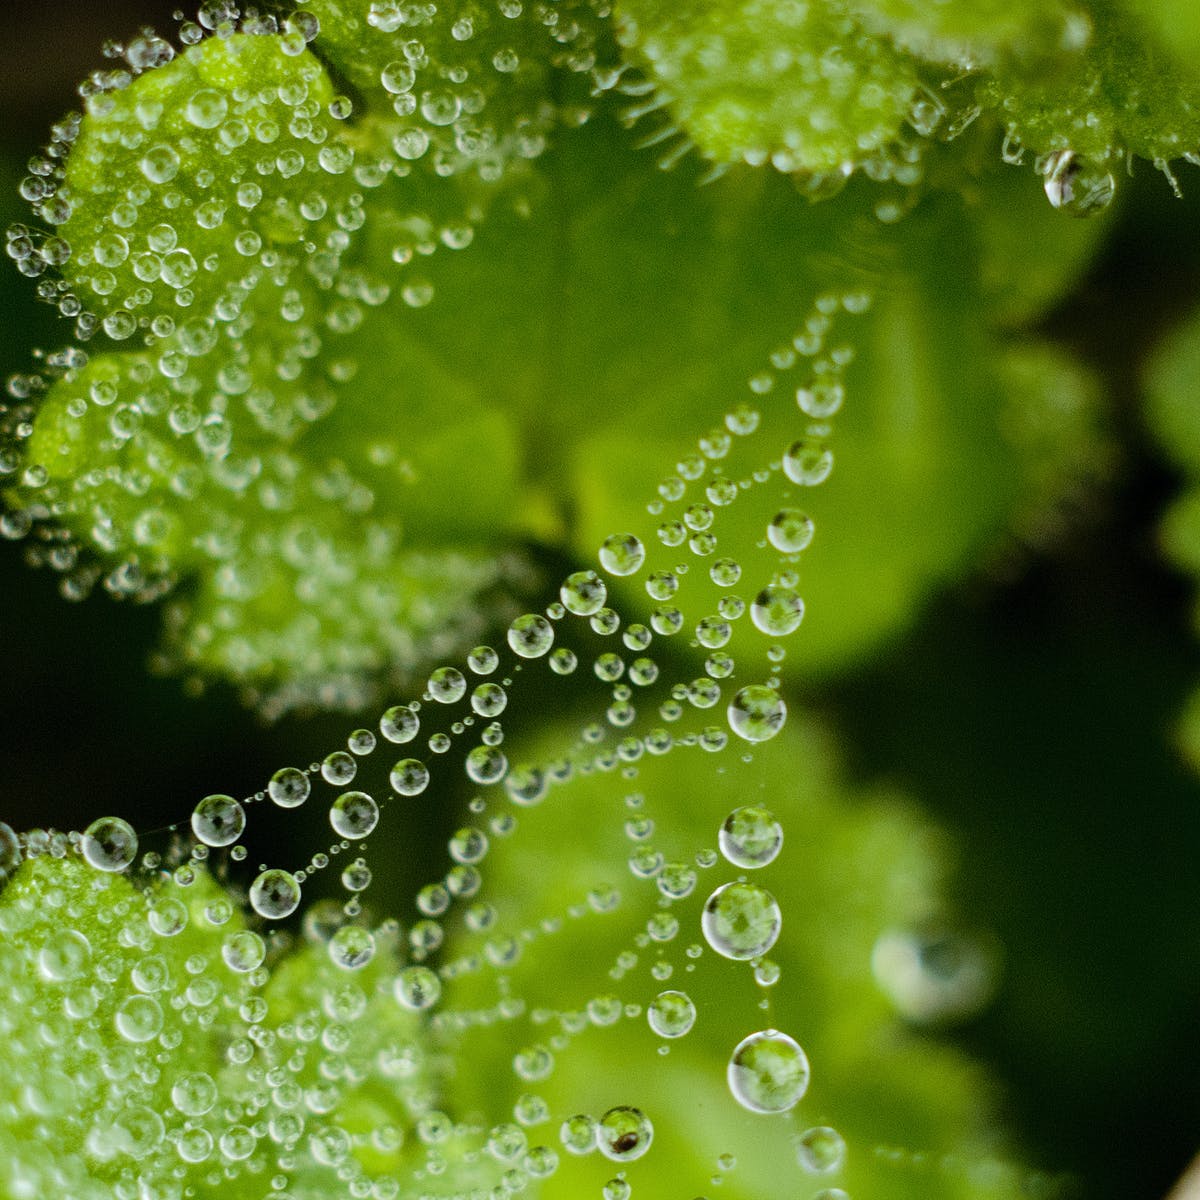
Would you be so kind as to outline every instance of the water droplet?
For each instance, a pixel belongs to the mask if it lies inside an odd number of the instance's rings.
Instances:
[[[285,767],[275,772],[268,784],[268,795],[277,806],[290,809],[303,804],[310,792],[311,787],[309,777],[301,770],[291,767]]]
[[[777,637],[785,636],[797,629],[803,619],[805,608],[803,600],[794,588],[773,584],[762,589],[756,597],[750,608],[751,619],[758,630],[768,636]]]
[[[393,789],[401,796],[413,796],[421,794],[429,783],[429,772],[424,763],[414,758],[406,758],[395,764],[390,773],[390,782]]]
[[[140,169],[149,182],[155,184],[164,184],[170,182],[178,172],[180,163],[178,154],[171,146],[160,144],[150,149],[140,161]]]
[[[467,756],[465,766],[466,773],[471,780],[481,785],[486,785],[498,782],[504,775],[507,769],[507,760],[503,752],[494,746],[482,745],[473,748]]]
[[[485,645],[474,647],[467,658],[469,668],[477,675],[488,675],[494,672],[499,664],[499,656],[493,648]]]
[[[375,938],[369,930],[356,925],[345,925],[334,933],[328,944],[328,955],[335,966],[345,970],[356,970],[368,964],[374,956],[376,948]]]
[[[194,93],[187,102],[185,109],[186,118],[194,126],[204,129],[213,129],[219,126],[226,117],[228,110],[228,100],[224,94],[214,89],[201,89]]]
[[[650,1028],[658,1035],[665,1038],[677,1038],[685,1035],[692,1029],[696,1016],[696,1009],[690,997],[684,992],[673,990],[660,992],[647,1007],[647,1018]]]
[[[642,1157],[649,1150],[654,1134],[652,1122],[639,1109],[629,1106],[618,1106],[607,1110],[600,1119],[596,1131],[598,1148],[605,1157],[618,1162],[630,1162]]]
[[[802,486],[816,486],[825,481],[833,470],[833,453],[819,441],[813,438],[805,438],[796,441],[788,449],[782,461],[784,473],[793,482]]]
[[[246,823],[245,813],[240,803],[229,795],[215,794],[206,797],[197,804],[192,814],[191,823],[193,833],[200,842],[211,847],[222,847],[230,845],[237,841],[244,831]]]
[[[132,864],[137,855],[138,839],[132,827],[122,819],[114,817],[103,817],[92,823],[83,834],[81,841],[81,850],[85,859],[92,867],[105,872],[121,872]]]
[[[379,817],[379,809],[373,798],[365,792],[355,790],[345,792],[337,798],[331,807],[329,817],[332,828],[341,837],[356,840],[367,837],[376,827]]]
[[[352,781],[357,773],[358,765],[354,757],[344,751],[335,751],[326,756],[322,761],[320,769],[322,777],[325,781],[336,786],[344,786]]]
[[[441,982],[433,969],[420,965],[411,965],[404,968],[399,972],[393,984],[393,991],[396,999],[403,1007],[412,1011],[426,1010],[436,1003],[441,993]]]
[[[782,918],[780,907],[771,893],[757,885],[743,882],[733,882],[717,888],[707,900],[701,918],[701,927],[708,945],[724,957],[736,960],[749,960],[767,953],[775,943],[780,933]]]
[[[399,705],[388,708],[380,717],[380,730],[385,739],[395,744],[401,744],[409,742],[415,738],[419,730],[419,719],[415,711],[408,705]]]
[[[563,1121],[559,1134],[561,1143],[568,1152],[575,1155],[585,1155],[595,1150],[597,1145],[597,1121],[588,1114],[576,1114]]]
[[[731,1093],[742,1106],[752,1112],[768,1114],[785,1112],[794,1107],[807,1091],[810,1072],[807,1057],[795,1039],[772,1029],[751,1034],[737,1045],[728,1061],[727,1078]]]
[[[727,718],[732,731],[744,740],[753,743],[759,743],[774,737],[784,725],[787,711],[785,702],[777,692],[766,685],[754,684],[740,689],[733,698],[727,709]]]
[[[191,1072],[179,1076],[171,1087],[172,1102],[178,1111],[185,1116],[192,1117],[203,1116],[213,1108],[217,1099],[217,1087],[211,1076],[204,1072]]]
[[[560,598],[568,611],[578,616],[591,616],[601,609],[607,601],[607,587],[603,580],[592,570],[581,570],[569,575],[560,588]]]
[[[718,835],[720,850],[732,865],[744,868],[759,868],[767,865],[777,857],[783,842],[783,828],[770,811],[759,806],[743,806],[731,812],[722,825]]]
[[[380,81],[385,90],[392,94],[400,94],[408,92],[414,85],[416,78],[416,72],[410,64],[400,61],[393,61],[383,68],[380,75]]]
[[[818,380],[810,386],[798,389],[796,393],[797,404],[801,411],[815,420],[825,420],[837,413],[844,402],[845,393],[843,385],[835,380]]]
[[[904,1018],[919,1023],[930,1023],[960,1019],[978,1010],[991,995],[997,974],[996,955],[985,941],[953,930],[934,928],[930,929],[895,929],[886,931],[878,938],[872,951],[871,964],[876,981]]]
[[[248,973],[260,967],[265,959],[266,947],[262,938],[252,931],[243,930],[229,934],[222,943],[222,957],[228,967],[238,973]]]
[[[814,532],[814,523],[808,515],[796,508],[784,508],[777,513],[768,526],[767,533],[768,539],[774,548],[785,554],[796,554],[806,549],[812,540]]]
[[[430,696],[436,701],[443,704],[452,704],[461,699],[465,693],[467,685],[465,678],[460,671],[452,667],[440,667],[431,674],[427,686]]]
[[[162,1030],[163,1016],[161,1006],[152,996],[134,995],[124,1000],[116,1010],[114,1021],[118,1032],[126,1040],[135,1043],[144,1043],[155,1037]]]
[[[507,639],[512,650],[522,658],[530,659],[540,657],[549,652],[554,641],[554,627],[542,614],[530,613],[522,616],[513,621],[508,630]]]
[[[800,1135],[797,1145],[797,1155],[799,1163],[806,1171],[818,1174],[826,1174],[837,1170],[844,1163],[846,1150],[845,1141],[837,1130],[827,1126],[818,1126],[806,1130]]]
[[[37,963],[43,976],[48,982],[63,983],[77,979],[85,974],[91,959],[91,946],[87,939],[78,931],[71,929],[62,929],[40,950]]]
[[[481,684],[474,689],[471,698],[471,706],[478,715],[490,719],[500,715],[507,705],[507,694],[503,687],[497,684],[488,682]]]
[[[249,896],[251,907],[262,917],[273,920],[285,918],[295,911],[301,901],[301,889],[292,873],[281,869],[268,869],[260,874],[251,886]]]
[[[22,855],[19,840],[14,830],[6,823],[0,821],[0,884],[18,868],[22,860]]]
[[[1044,178],[1044,190],[1053,207],[1080,217],[1092,216],[1110,207],[1115,194],[1115,178],[1101,165],[1097,165],[1068,149],[1049,155],[1041,166]]]
[[[612,575],[620,577],[632,575],[639,570],[645,559],[645,548],[641,541],[633,534],[614,534],[605,539],[599,551],[599,558],[602,568]]]

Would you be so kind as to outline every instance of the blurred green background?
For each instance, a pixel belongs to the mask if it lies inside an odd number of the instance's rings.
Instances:
[[[1112,484],[1090,497],[1078,526],[1047,553],[1030,558],[1005,582],[978,576],[928,606],[917,628],[814,698],[834,715],[853,773],[864,781],[892,780],[921,801],[961,841],[963,898],[972,918],[995,929],[1004,945],[1006,969],[994,1004],[956,1035],[1009,1086],[1013,1119],[1039,1167],[1077,1173],[1083,1195],[1115,1200],[1164,1198],[1200,1143],[1200,854],[1200,783],[1175,755],[1171,729],[1200,668],[1190,622],[1191,588],[1163,565],[1156,547],[1156,522],[1179,485],[1143,432],[1137,381],[1141,363],[1170,324],[1200,299],[1200,187],[1184,175],[1185,199],[1175,201],[1163,180],[1145,169],[1122,190],[1122,209],[1109,241],[1075,295],[1048,322],[1049,333],[1078,349],[1106,380],[1122,457]],[[116,810],[146,829],[177,821],[205,791],[256,791],[274,768],[341,744],[351,723],[343,716],[260,726],[221,685],[196,698],[142,670],[158,637],[159,614],[97,597],[72,606],[59,599],[54,576],[25,568],[21,544],[0,545],[4,658],[0,704],[0,776],[6,785],[2,817],[14,826],[81,827],[97,815]],[[0,12],[7,57],[0,87],[7,117],[0,147],[0,207],[9,221],[23,215],[14,188],[49,123],[72,106],[74,82],[100,63],[99,44],[148,23],[168,29],[174,4],[61,0],[52,6]],[[2,371],[25,370],[34,347],[54,347],[67,333],[32,296],[32,285],[9,270],[0,281]],[[449,811],[421,832],[432,854],[455,819]],[[312,830],[295,820],[288,835],[307,845]]]

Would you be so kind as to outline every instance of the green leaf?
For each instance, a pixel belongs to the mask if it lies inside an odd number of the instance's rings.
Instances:
[[[1200,77],[1186,56],[1175,57],[1132,12],[1105,2],[1090,6],[1091,32],[1073,62],[1057,72],[1037,75],[1000,71],[982,88],[987,103],[994,105],[1011,135],[1038,153],[1068,151],[1116,170],[1127,153],[1164,164],[1189,152],[1200,142]]]
[[[431,1155],[413,1129],[443,1098],[430,1051],[436,1044],[423,1019],[396,1002],[392,986],[399,964],[395,929],[363,934],[375,956],[353,971],[335,964],[320,937],[282,957],[275,951],[260,968],[265,948],[280,944],[246,928],[239,900],[225,893],[199,866],[184,866],[138,891],[126,877],[96,871],[68,854],[27,858],[0,893],[1,1025],[12,1057],[0,1091],[0,1186],[9,1194],[110,1197],[114,1188],[134,1186],[142,1196],[259,1197],[286,1157],[292,1195],[315,1198],[341,1186],[399,1186],[427,1170]],[[498,1169],[463,1161],[462,1137],[456,1134],[435,1152],[443,1176],[431,1194],[454,1194],[497,1178]],[[67,840],[54,834],[60,854]]]
[[[868,29],[892,39],[897,46],[920,58],[961,68],[970,63],[992,67],[998,60],[1011,64],[1047,66],[1047,61],[1071,49],[1072,27],[1081,21],[1078,7],[1056,0],[945,0],[930,5],[918,0],[850,0],[849,5]]]
[[[540,153],[558,108],[543,96],[549,63],[578,50],[580,71],[591,61],[576,45],[591,36],[577,24],[550,28],[527,17],[477,37],[440,19],[419,45],[397,21],[379,23],[370,46],[384,64],[366,101],[339,97],[297,28],[282,37],[233,32],[207,40],[117,92],[93,96],[62,178],[38,207],[63,235],[28,247],[32,271],[63,264],[62,304],[85,302],[84,332],[96,324],[117,341],[137,334],[145,349],[64,355],[50,376],[29,381],[29,394],[47,388],[30,435],[24,407],[8,423],[26,469],[9,497],[32,521],[53,513],[81,544],[64,556],[67,594],[82,595],[99,576],[111,592],[146,601],[177,587],[162,664],[177,670],[232,679],[271,716],[297,705],[360,707],[387,673],[404,673],[472,637],[503,603],[475,604],[478,596],[528,575],[512,539],[545,528],[548,516],[524,496],[513,421],[480,387],[470,389],[400,329],[405,314],[433,297],[429,279],[407,260],[468,245],[488,195],[496,192],[508,167]],[[338,14],[331,11],[326,31],[337,57]],[[488,97],[461,83],[487,78]],[[524,67],[506,57],[513,44],[527,57]]]
[[[898,138],[921,81],[914,64],[884,41],[871,36],[839,5],[750,0],[721,4],[661,3],[656,0],[623,0],[617,11],[617,38],[630,60],[641,68],[654,89],[650,110],[664,107],[706,156],[718,162],[773,163],[783,170],[828,175],[872,157],[886,158]]]

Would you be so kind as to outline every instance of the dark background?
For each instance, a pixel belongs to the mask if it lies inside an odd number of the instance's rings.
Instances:
[[[1155,546],[1156,520],[1177,485],[1140,430],[1136,379],[1139,362],[1171,319],[1200,298],[1199,190],[1177,202],[1162,179],[1145,169],[1124,191],[1120,225],[1081,290],[1050,322],[1051,331],[1081,350],[1107,379],[1124,457],[1118,475],[1070,538],[1006,586],[975,581],[933,603],[917,631],[818,699],[838,715],[854,768],[864,778],[891,777],[907,787],[962,839],[964,900],[1005,942],[1007,971],[995,1005],[960,1035],[1009,1084],[1014,1122],[1040,1166],[1078,1173],[1083,1194],[1113,1200],[1161,1200],[1200,1144],[1200,782],[1176,760],[1169,733],[1185,695],[1200,677],[1191,628],[1192,591],[1160,563]],[[25,568],[21,545],[1,543],[0,776],[4,784],[3,818],[15,826],[81,827],[101,813],[120,812],[147,829],[178,820],[199,797],[196,784],[241,795],[263,786],[272,769],[341,745],[352,722],[342,717],[261,726],[219,685],[197,699],[141,670],[155,642],[160,614],[98,596],[74,606],[59,599],[54,577]],[[6,122],[0,137],[0,211],[7,221],[22,216],[14,187],[49,124],[73,106],[75,82],[100,65],[103,38],[129,36],[143,23],[173,29],[171,2],[58,0],[52,6],[0,9],[6,64],[0,91]],[[32,300],[32,287],[9,269],[0,280],[0,372],[26,369],[32,346],[56,346],[68,331]],[[311,831],[292,821],[289,836],[304,845]],[[442,842],[445,830],[429,829],[430,846]]]

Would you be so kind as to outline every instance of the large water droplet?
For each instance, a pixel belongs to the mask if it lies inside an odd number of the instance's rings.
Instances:
[[[740,868],[759,868],[767,865],[777,857],[783,842],[783,828],[770,811],[759,806],[743,806],[731,812],[722,825],[718,835],[720,849],[730,863]]]
[[[647,1018],[650,1028],[658,1035],[665,1038],[676,1038],[686,1035],[691,1029],[696,1019],[696,1009],[690,997],[684,992],[673,990],[660,992],[647,1007]]]
[[[706,902],[701,919],[701,927],[708,945],[724,957],[736,960],[749,960],[767,953],[775,943],[781,930],[782,916],[779,905],[771,893],[757,885],[743,882],[733,882],[717,888]]]
[[[206,797],[199,802],[193,812],[191,819],[193,832],[198,840],[211,847],[224,847],[236,842],[245,829],[246,819],[242,805],[230,795],[215,794]]]
[[[727,1070],[727,1078],[730,1090],[736,1100],[751,1112],[768,1114],[788,1111],[798,1103],[807,1090],[810,1072],[807,1056],[797,1042],[786,1034],[773,1030],[765,1030],[751,1035],[738,1044],[731,1056]]]
[[[758,630],[768,636],[781,637],[793,632],[802,622],[805,609],[803,600],[793,588],[773,584],[761,589],[750,608],[751,619]]]
[[[597,1145],[604,1156],[616,1162],[628,1162],[642,1157],[648,1150],[653,1139],[653,1126],[648,1117],[637,1108],[629,1106],[617,1106],[604,1113],[597,1126]]]
[[[262,917],[273,920],[282,919],[292,914],[300,904],[302,890],[291,872],[277,868],[263,871],[250,887],[249,897],[252,908]]]
[[[605,539],[599,551],[599,560],[605,571],[614,576],[628,576],[638,572],[645,559],[645,548],[641,541],[633,534],[614,534]]]
[[[1103,211],[1111,205],[1115,194],[1115,178],[1101,165],[1095,164],[1070,150],[1065,150],[1049,155],[1042,165],[1044,176],[1044,190],[1053,207],[1081,217],[1094,215]]]
[[[747,742],[760,743],[773,737],[782,729],[786,719],[787,710],[784,700],[774,689],[762,684],[752,684],[740,689],[734,696],[727,709],[727,718],[733,732]]]
[[[379,817],[379,809],[373,798],[365,792],[356,790],[345,792],[336,799],[330,810],[330,823],[335,832],[341,837],[355,840],[367,837],[376,827]]]
[[[512,650],[521,657],[529,659],[543,656],[550,651],[554,638],[554,629],[550,622],[539,614],[530,613],[522,616],[513,621],[508,630],[507,639]]]
[[[84,858],[93,867],[104,872],[122,872],[134,862],[138,848],[138,838],[132,827],[122,819],[115,817],[103,817],[89,825],[81,840],[81,848]]]

